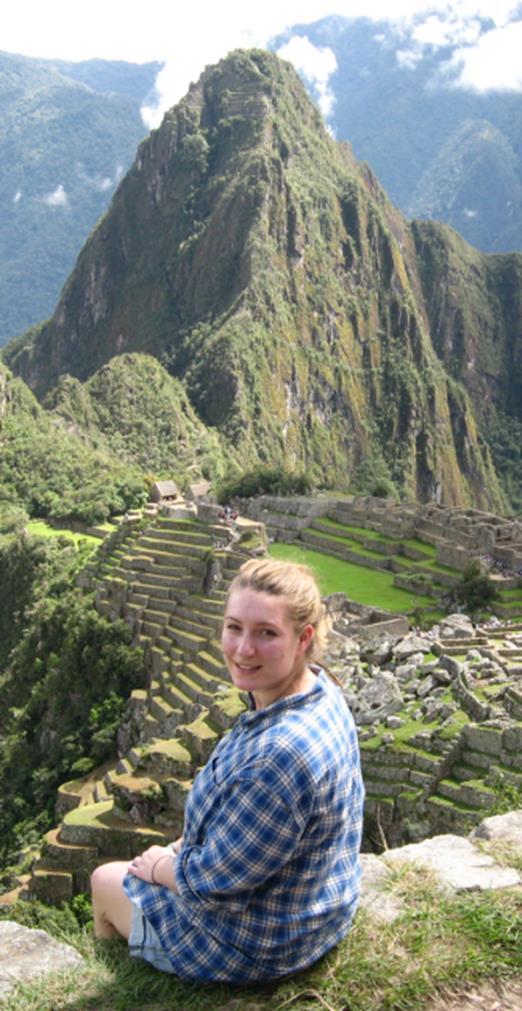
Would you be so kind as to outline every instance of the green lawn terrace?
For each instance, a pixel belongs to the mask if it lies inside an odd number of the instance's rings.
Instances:
[[[123,619],[132,627],[135,642],[141,646],[149,684],[146,690],[137,689],[130,695],[119,734],[119,759],[75,781],[63,784],[58,791],[57,812],[64,820],[47,835],[41,854],[22,893],[58,904],[87,888],[89,874],[96,865],[110,859],[125,859],[148,844],[176,838],[182,830],[184,802],[197,769],[205,762],[223,732],[230,728],[245,703],[230,683],[218,642],[224,600],[229,583],[247,556],[241,541],[258,550],[264,540],[260,525],[246,520],[239,535],[220,521],[201,522],[195,516],[131,515],[105,538],[97,555],[85,568],[80,579],[88,589],[94,589],[97,609],[112,620]]]
[[[421,617],[424,623],[435,623],[441,614],[438,602],[459,579],[469,562],[479,559],[490,571],[500,594],[493,611],[503,618],[515,619],[522,614],[522,522],[503,519],[473,510],[452,509],[431,505],[421,506],[395,503],[380,499],[349,497],[338,499],[326,497],[285,499],[272,496],[262,496],[257,499],[236,503],[248,515],[265,523],[274,554],[307,562],[315,569],[324,593],[342,591],[353,601]]]

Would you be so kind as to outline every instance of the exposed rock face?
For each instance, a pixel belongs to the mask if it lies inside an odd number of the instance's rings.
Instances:
[[[461,382],[448,376],[433,346],[428,319],[441,335],[446,317],[436,291],[428,290],[429,268],[421,265],[423,250],[400,213],[393,208],[367,168],[357,166],[349,149],[330,139],[293,70],[268,53],[239,51],[206,72],[139,150],[135,164],[116,193],[110,210],[86,244],[51,321],[34,337],[15,342],[7,354],[11,366],[41,395],[66,372],[84,381],[117,353],[141,350],[160,357],[183,383],[203,422],[218,428],[247,459],[313,466],[316,474],[346,485],[363,461],[374,460],[386,468],[397,488],[418,499],[500,506],[504,502],[485,442],[479,438],[473,405]],[[483,389],[483,382],[469,387],[472,394]],[[440,338],[436,348],[447,362]]]
[[[27,982],[42,975],[62,971],[66,968],[74,966],[80,968],[83,964],[83,959],[76,950],[69,945],[57,941],[44,931],[27,928],[9,920],[0,921],[0,999],[5,998],[17,982]]]
[[[391,922],[404,912],[403,901],[388,888],[390,869],[403,865],[429,870],[438,888],[454,892],[519,887],[522,882],[520,872],[496,861],[495,856],[501,856],[502,847],[511,846],[513,853],[522,852],[522,811],[514,811],[502,816],[483,820],[470,834],[468,838],[449,834],[436,836],[419,843],[387,850],[379,857],[372,854],[362,854],[362,885],[360,906],[372,916],[384,922]],[[477,841],[494,838],[487,853],[477,845]],[[490,822],[495,822],[494,837],[490,833]]]

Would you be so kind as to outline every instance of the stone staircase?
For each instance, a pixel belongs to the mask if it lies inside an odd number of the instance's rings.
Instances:
[[[231,684],[223,664],[218,638],[226,591],[233,576],[247,556],[233,544],[223,548],[231,534],[226,527],[187,520],[161,517],[119,544],[114,552],[107,553],[105,574],[95,578],[97,608],[112,619],[123,617],[132,627],[136,641],[143,647],[149,676],[148,688],[131,692],[119,737],[119,759],[79,780],[60,787],[57,811],[64,816],[60,825],[47,834],[42,851],[25,888],[28,896],[54,902],[68,901],[76,893],[87,890],[90,872],[100,863],[113,859],[127,859],[152,843],[164,844],[182,832],[184,803],[197,769],[204,764],[222,733],[230,727],[245,704]]]

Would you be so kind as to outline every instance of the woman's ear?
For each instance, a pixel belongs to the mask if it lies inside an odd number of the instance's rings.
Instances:
[[[302,630],[299,636],[299,644],[304,654],[306,652],[315,634],[315,629],[313,625],[307,624]]]

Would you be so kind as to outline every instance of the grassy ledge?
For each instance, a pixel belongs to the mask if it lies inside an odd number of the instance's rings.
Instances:
[[[388,892],[403,905],[403,915],[391,925],[376,921],[363,911],[358,913],[352,930],[344,941],[313,968],[279,984],[244,987],[218,985],[200,986],[182,982],[129,959],[123,942],[94,942],[90,921],[80,927],[70,910],[58,911],[37,903],[19,905],[7,915],[31,926],[40,926],[75,947],[86,960],[83,971],[63,972],[31,984],[19,985],[2,1006],[7,1011],[171,1011],[174,1007],[186,1011],[266,1011],[282,1011],[284,1007],[299,1011],[322,1007],[335,1011],[423,1011],[441,994],[486,981],[522,981],[520,954],[522,939],[522,894],[516,890],[450,895],[436,890],[428,872],[411,867],[395,870],[388,885]]]

